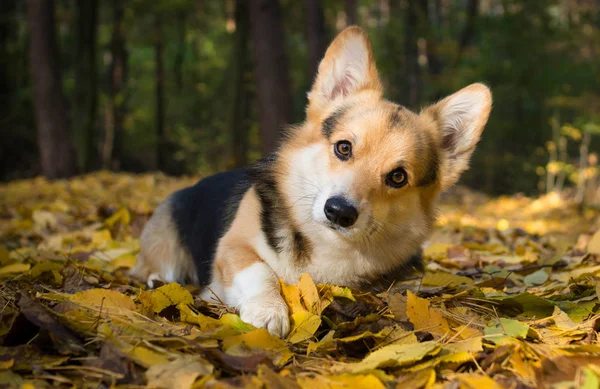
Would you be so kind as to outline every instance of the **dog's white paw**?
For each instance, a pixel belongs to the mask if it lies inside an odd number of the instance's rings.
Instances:
[[[275,297],[271,296],[256,297],[247,302],[240,307],[240,318],[245,322],[253,325],[258,328],[266,328],[272,335],[284,338],[289,332],[290,328],[287,305],[280,296]]]

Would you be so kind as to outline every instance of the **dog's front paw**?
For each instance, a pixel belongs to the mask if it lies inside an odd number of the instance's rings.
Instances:
[[[258,296],[243,304],[240,308],[240,316],[243,321],[253,325],[258,328],[265,328],[273,335],[283,338],[289,333],[289,324],[288,309],[286,304],[280,296],[275,297],[271,296]]]

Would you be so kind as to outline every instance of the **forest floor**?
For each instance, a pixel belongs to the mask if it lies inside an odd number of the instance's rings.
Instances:
[[[556,194],[534,199],[521,196],[491,198],[460,187],[443,198],[438,225],[425,252],[426,270],[377,295],[332,285],[317,285],[305,274],[297,284],[281,287],[291,310],[292,331],[285,341],[243,323],[231,308],[201,302],[194,287],[168,284],[151,291],[126,276],[139,248],[138,235],[153,209],[167,194],[196,180],[161,176],[97,173],[67,181],[25,180],[0,186],[0,388],[88,387],[93,388],[123,387],[182,388],[196,387],[333,388],[598,388],[600,383],[600,254],[599,211],[581,210]]]

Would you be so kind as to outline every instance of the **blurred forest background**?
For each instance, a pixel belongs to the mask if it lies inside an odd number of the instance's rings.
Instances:
[[[491,193],[539,193],[568,190],[581,202],[600,202],[597,156],[600,134],[600,0],[139,0],[0,0],[0,181],[6,181],[40,175],[56,179],[100,169],[137,172],[159,170],[171,175],[204,174],[250,163],[273,149],[282,125],[303,121],[306,98],[319,61],[331,39],[344,27],[357,23],[369,32],[387,97],[414,110],[478,80],[491,85],[495,102],[492,115],[463,184]]]

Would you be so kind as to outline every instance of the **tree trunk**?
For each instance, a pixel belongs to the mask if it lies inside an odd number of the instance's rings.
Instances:
[[[77,60],[75,66],[75,89],[73,105],[73,132],[78,151],[79,168],[82,172],[92,170],[97,154],[95,143],[97,111],[97,92],[96,43],[98,20],[98,0],[76,0],[77,14],[76,55]]]
[[[67,115],[62,86],[56,37],[54,14],[54,0],[41,1],[37,0],[27,0],[27,15],[29,30],[29,44],[30,66],[33,88],[34,111],[38,137],[38,143],[42,173],[49,178],[69,177],[77,173],[77,164],[75,150],[69,133]]]
[[[117,171],[121,169],[121,164],[124,129],[123,127],[126,108],[126,94],[125,87],[127,79],[127,54],[125,43],[124,23],[123,19],[124,15],[124,6],[125,0],[112,0],[113,12],[113,24],[111,42],[111,62],[109,68],[109,98],[107,110],[106,129],[102,156],[104,168]]]
[[[417,34],[418,22],[418,2],[421,0],[408,0],[408,6],[406,12],[405,43],[406,63],[406,98],[405,96],[406,104],[411,108],[417,108],[421,98],[421,82],[420,67],[418,59],[419,54],[418,49],[418,38]]]
[[[306,15],[307,23],[308,61],[309,59],[308,70],[309,79],[311,82],[315,78],[318,68],[318,66],[325,53],[327,44],[323,11],[322,5],[320,0],[305,0]]]
[[[154,21],[155,37],[155,79],[156,101],[156,142],[157,147],[156,152],[156,156],[157,168],[162,171],[166,170],[167,152],[167,144],[164,123],[164,61],[163,56],[164,48],[162,22],[159,16],[155,15]]]
[[[184,57],[186,46],[186,22],[187,16],[185,12],[180,12],[177,16],[178,45],[174,60],[174,66],[173,64],[175,83],[178,91],[181,92],[183,87],[183,65]]]
[[[283,127],[291,121],[292,108],[288,64],[285,49],[285,40],[281,17],[280,5],[278,0],[253,0],[249,2],[250,28],[254,58],[256,86],[258,100],[259,122],[261,127],[262,151],[266,154],[275,150]]]
[[[235,89],[234,104],[232,123],[232,131],[233,137],[232,141],[233,161],[234,167],[242,167],[247,165],[248,161],[249,137],[247,125],[247,121],[249,114],[249,101],[248,97],[249,91],[248,80],[247,76],[249,66],[248,39],[247,39],[249,27],[248,12],[248,0],[237,0],[235,7],[235,45],[233,62],[235,67],[234,72],[234,85]]]
[[[475,34],[476,21],[479,11],[479,0],[468,0],[467,9],[467,19],[466,24],[463,30],[460,38],[458,47],[457,52],[454,63],[454,68],[458,65],[461,59],[465,49],[471,44],[474,38]]]
[[[346,26],[356,25],[358,24],[357,5],[357,1],[355,0],[345,0],[345,4]]]

